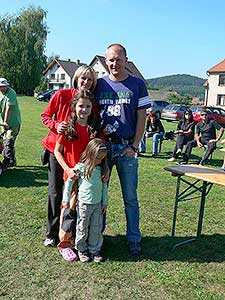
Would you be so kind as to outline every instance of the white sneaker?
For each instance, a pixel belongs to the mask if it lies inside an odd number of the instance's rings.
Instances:
[[[98,253],[94,254],[93,255],[92,253],[91,258],[93,261],[94,262],[99,263],[103,261],[103,257]]]
[[[78,251],[78,256],[81,262],[84,263],[91,261],[90,260],[90,258],[87,252],[86,251],[82,252]]]
[[[171,158],[167,160],[170,162],[175,162],[176,160],[176,158],[172,157]]]
[[[44,242],[44,246],[47,247],[49,246],[54,247],[55,245],[55,240],[50,238],[46,238]]]
[[[182,151],[179,147],[176,152],[176,154],[180,154]]]

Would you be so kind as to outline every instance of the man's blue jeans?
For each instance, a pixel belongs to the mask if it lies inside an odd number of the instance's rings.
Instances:
[[[108,143],[108,164],[111,171],[115,164],[119,178],[122,191],[125,208],[125,213],[126,217],[127,227],[126,237],[129,242],[140,242],[141,238],[141,233],[139,227],[139,206],[137,196],[138,174],[138,157],[121,156],[121,153],[129,146],[125,145]]]

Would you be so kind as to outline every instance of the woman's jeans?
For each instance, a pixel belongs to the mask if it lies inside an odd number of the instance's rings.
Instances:
[[[146,151],[146,139],[145,132],[142,137],[141,141],[139,145],[139,152],[145,153]]]
[[[161,132],[159,133],[155,133],[153,136],[153,153],[156,154],[158,153],[158,147],[159,141],[162,137],[163,139],[164,133],[165,132]]]
[[[140,242],[141,238],[141,233],[139,227],[139,206],[137,196],[138,174],[138,160],[137,156],[133,157],[125,156],[121,156],[122,152],[130,145],[116,144],[108,143],[108,163],[110,172],[115,164],[120,182],[125,208],[126,222],[127,226],[126,237],[129,242]],[[115,198],[114,201],[118,201]]]
[[[158,153],[158,148],[159,140],[164,137],[164,132],[159,132],[161,133],[156,133],[148,137],[152,137],[153,139],[153,153],[156,154]],[[146,138],[145,134],[144,134],[141,141],[139,145],[139,152],[146,152]]]

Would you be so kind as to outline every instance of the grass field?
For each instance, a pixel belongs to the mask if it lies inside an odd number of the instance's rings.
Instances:
[[[47,167],[40,164],[41,140],[47,132],[46,128],[41,125],[40,116],[46,105],[30,97],[19,97],[22,113],[23,125],[17,141],[17,168],[9,169],[0,179],[0,209],[1,213],[0,232],[0,263],[1,267],[0,282],[0,299],[61,300],[107,299],[136,300],[146,299],[157,300],[184,300],[221,300],[225,299],[225,230],[224,225],[225,215],[224,188],[215,185],[207,197],[203,227],[203,236],[199,241],[188,244],[172,251],[173,241],[171,237],[171,231],[176,180],[169,172],[164,171],[164,167],[170,165],[167,161],[171,154],[174,145],[172,141],[164,142],[162,152],[158,158],[150,158],[151,140],[148,138],[148,152],[146,156],[139,159],[139,198],[141,214],[141,223],[143,254],[137,259],[130,257],[127,253],[127,248],[125,236],[125,222],[124,211],[118,178],[114,170],[109,189],[108,225],[105,234],[103,250],[106,261],[101,264],[81,264],[80,262],[70,263],[63,261],[56,248],[44,248],[43,241],[45,234],[47,191]],[[190,236],[196,232],[199,203],[197,199],[193,201],[181,203],[178,210],[177,237],[175,241],[179,240],[186,236]],[[216,151],[211,162],[214,167],[218,168],[222,166],[223,153]],[[197,162],[202,154],[202,150],[194,149],[191,162]],[[164,122],[167,131],[175,128],[177,124]]]

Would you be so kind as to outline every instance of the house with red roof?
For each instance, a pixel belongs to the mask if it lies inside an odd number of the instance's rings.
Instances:
[[[219,63],[211,68],[207,71],[208,78],[206,82],[204,83],[205,91],[205,104],[211,106],[216,106],[225,107],[225,59]]]
[[[75,72],[80,66],[84,64],[79,61],[81,60],[73,61],[69,60],[53,59],[47,67],[43,74],[47,79],[48,85],[48,89],[57,89],[72,88],[72,79]],[[107,65],[106,65],[104,56],[96,55],[92,60],[90,64],[96,72],[98,78],[108,75],[109,73]],[[125,68],[130,75],[138,77],[146,81],[142,75],[133,62],[127,61]]]

